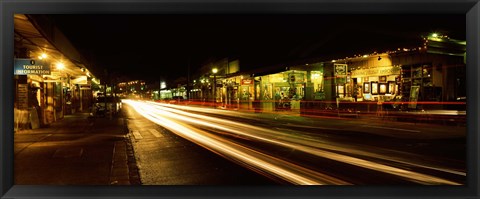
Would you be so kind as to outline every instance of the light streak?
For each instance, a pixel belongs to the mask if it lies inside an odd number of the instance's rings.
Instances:
[[[344,146],[339,145],[335,146],[325,143],[318,139],[308,139],[299,135],[293,135],[278,131],[218,118],[177,110],[176,108],[201,112],[213,112],[222,114],[231,113],[227,111],[222,110],[198,108],[148,102],[128,101],[124,101],[133,107],[141,114],[150,120],[176,133],[217,153],[220,153],[249,165],[256,167],[271,174],[296,184],[328,184],[334,181],[332,177],[310,170],[299,169],[301,166],[281,160],[267,154],[252,150],[234,143],[228,140],[191,126],[187,123],[215,129],[222,132],[245,137],[270,144],[302,151],[319,157],[326,158],[356,166],[381,172],[392,174],[411,181],[423,184],[442,184],[459,185],[459,183],[428,175],[403,169],[358,158],[332,152],[323,149],[345,152],[388,160],[400,163],[447,172],[459,175],[467,175],[463,172],[455,171],[449,169],[420,165],[396,158],[391,157],[364,151],[354,150]],[[322,176],[322,180],[312,179],[315,175]],[[342,185],[347,183],[337,179]],[[276,165],[271,163],[276,161]]]

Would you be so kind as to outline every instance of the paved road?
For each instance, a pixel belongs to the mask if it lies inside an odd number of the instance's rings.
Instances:
[[[153,184],[162,182],[171,174],[158,174],[154,168],[176,167],[175,172],[192,172],[196,175],[195,167],[181,166],[182,164],[167,164],[178,160],[182,162],[192,157],[183,155],[183,151],[193,154],[202,150],[188,142],[176,145],[161,155],[154,156],[161,142],[151,143],[145,141],[152,139],[165,139],[165,144],[174,143],[178,137],[168,132],[172,132],[258,173],[280,181],[297,184],[465,184],[465,127],[446,127],[426,125],[408,125],[396,122],[315,118],[311,119],[281,115],[243,113],[236,111],[230,111],[165,105],[165,104],[138,102],[126,102],[131,105],[144,116],[148,118],[150,123],[143,120],[128,122],[136,141],[135,147],[140,166],[140,172],[143,180]],[[194,154],[198,158],[195,162],[212,162]],[[201,166],[203,172],[212,172],[211,168]],[[152,121],[163,126],[163,128],[153,125]],[[179,157],[171,158],[177,151]],[[187,180],[191,174],[183,175]],[[153,177],[157,175],[163,175],[163,177]],[[182,147],[188,150],[178,150]]]
[[[141,181],[143,185],[265,185],[277,183],[248,169],[242,167],[220,156],[177,135],[154,123],[139,114],[129,106],[124,106],[128,127],[135,152],[137,165],[139,169]]]

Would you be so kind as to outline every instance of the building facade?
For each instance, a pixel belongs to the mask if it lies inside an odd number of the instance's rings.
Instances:
[[[14,17],[15,38],[14,53],[14,93],[15,130],[45,127],[67,115],[80,111],[89,111],[93,102],[93,98],[92,91],[99,82],[88,69],[91,65],[73,47],[65,36],[43,15],[30,15],[16,14]]]

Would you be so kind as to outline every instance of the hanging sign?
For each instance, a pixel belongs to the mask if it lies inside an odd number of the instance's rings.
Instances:
[[[79,76],[71,80],[71,83],[74,84],[82,84],[80,85],[88,84],[87,76]]]
[[[334,68],[335,76],[343,76],[347,75],[347,64],[334,64]]]
[[[398,67],[389,66],[387,67],[379,67],[367,69],[361,69],[352,71],[351,77],[359,77],[378,76],[399,75],[401,69]]]
[[[26,59],[15,59],[14,68],[14,75],[27,75],[31,74],[40,75],[50,75],[51,73],[50,66],[48,62],[42,60]]]
[[[305,81],[304,78],[304,74],[302,73],[289,73],[288,78],[289,82],[292,83],[303,83]]]
[[[252,84],[253,80],[252,82],[252,79],[242,79],[241,81],[241,85],[248,85]]]

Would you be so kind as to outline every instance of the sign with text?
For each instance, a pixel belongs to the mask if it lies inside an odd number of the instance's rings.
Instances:
[[[18,98],[17,101],[18,104],[17,105],[19,109],[27,109],[28,107],[28,84],[18,84],[17,95]]]
[[[290,83],[303,83],[305,81],[304,78],[304,74],[302,73],[291,73],[288,75],[288,79]]]
[[[253,83],[253,80],[251,79],[242,79],[241,81],[241,85],[249,85]]]
[[[347,65],[345,64],[334,64],[334,68],[335,76],[343,76],[347,75]]]
[[[15,59],[14,68],[14,75],[27,75],[31,74],[38,75],[50,75],[51,73],[50,66],[48,62],[40,60],[28,59]]]
[[[88,84],[87,76],[79,76],[71,80],[71,83],[74,84],[82,84],[80,85]]]
[[[355,77],[376,76],[382,76],[395,75],[399,75],[401,70],[399,67],[395,67],[391,66],[389,67],[381,67],[366,69],[354,70],[350,73],[353,74],[350,76]]]

